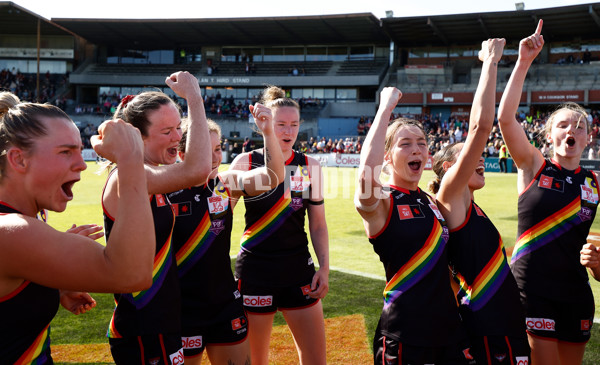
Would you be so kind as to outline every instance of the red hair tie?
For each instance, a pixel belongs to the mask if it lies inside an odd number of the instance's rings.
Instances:
[[[136,95],[127,95],[121,100],[122,108],[125,108],[130,101],[135,98]]]

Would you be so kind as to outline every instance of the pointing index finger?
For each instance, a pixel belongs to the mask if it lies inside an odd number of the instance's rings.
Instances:
[[[535,33],[537,35],[541,35],[542,28],[543,24],[543,19],[540,19],[537,26]]]

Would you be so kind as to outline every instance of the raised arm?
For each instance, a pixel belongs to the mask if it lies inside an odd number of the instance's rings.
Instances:
[[[502,56],[503,49],[506,42],[504,39],[490,39],[483,42],[479,57],[483,64],[479,83],[475,93],[470,115],[469,132],[461,152],[455,164],[449,168],[444,176],[436,198],[440,204],[440,208],[446,215],[452,229],[461,224],[464,220],[467,210],[470,205],[471,196],[468,186],[469,180],[477,167],[491,131],[495,114],[496,83],[498,63]]]
[[[270,108],[258,103],[256,105],[250,106],[250,110],[256,122],[257,127],[262,131],[264,146],[264,150],[265,166],[255,169],[250,170],[246,169],[239,170],[231,169],[220,174],[226,183],[232,194],[236,198],[241,196],[245,193],[249,196],[255,196],[275,188],[284,180],[285,174],[285,169],[283,155],[273,128],[273,118]],[[241,157],[232,164],[232,167],[236,166],[243,157]]]
[[[519,55],[515,66],[502,97],[499,107],[498,116],[501,132],[509,151],[517,166],[525,176],[523,178],[530,181],[543,163],[543,157],[540,151],[530,144],[524,130],[515,117],[520,101],[526,76],[531,64],[543,48],[544,40],[541,34],[543,22],[540,18],[535,34],[521,40],[519,44]]]
[[[383,219],[382,225],[387,217],[387,208],[390,206],[386,204],[380,204],[381,200],[389,196],[382,191],[382,185],[379,180],[380,175],[385,154],[385,149],[384,145],[387,128],[389,124],[391,114],[402,96],[401,91],[393,87],[385,87],[380,94],[380,104],[373,123],[365,139],[360,156],[360,164],[358,172],[358,180],[355,193],[355,206],[360,215],[366,220],[372,221],[372,217],[376,216]],[[378,221],[382,219],[375,219]]]
[[[210,139],[204,107],[204,104],[197,78],[187,72],[177,72],[168,77],[165,82],[178,96],[186,99],[188,106],[188,118],[189,122],[185,161],[176,164],[156,166],[146,166],[149,194],[173,192],[180,189],[203,184],[207,179],[211,171],[211,148]]]
[[[120,120],[103,123],[99,129],[99,135],[91,141],[98,154],[116,163],[120,177],[118,186],[120,214],[116,221],[106,246],[102,246],[91,238],[78,234],[59,232],[40,220],[30,217],[13,214],[3,217],[0,228],[0,277],[25,279],[46,286],[68,290],[99,292],[127,292],[143,290],[151,286],[155,241],[152,216],[146,188],[146,176],[143,165],[143,144],[139,130]]]

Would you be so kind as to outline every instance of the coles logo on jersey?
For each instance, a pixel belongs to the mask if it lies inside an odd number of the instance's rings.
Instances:
[[[527,357],[516,357],[515,360],[516,360],[515,364],[518,365],[529,365],[529,358]]]
[[[185,349],[195,349],[202,348],[203,343],[203,339],[202,336],[195,336],[193,337],[182,337],[182,347]]]
[[[420,218],[424,218],[424,215],[422,211],[418,205],[398,205],[397,207],[400,219],[403,220],[407,219]]]
[[[172,206],[176,217],[177,216],[184,216],[191,215],[191,202],[184,202],[180,203],[173,203]]]
[[[555,321],[551,319],[541,318],[526,318],[526,325],[528,330],[538,330],[551,331],[555,331]]]
[[[161,207],[166,205],[167,204],[164,195],[160,194],[155,194],[156,201],[157,203],[157,207]]]
[[[564,181],[556,179],[552,177],[548,176],[542,174],[539,181],[538,186],[538,187],[553,190],[560,192],[564,192]]]
[[[589,331],[591,326],[590,325],[590,320],[581,320],[581,330],[584,331]]]
[[[444,221],[444,220],[443,216],[439,210],[439,208],[434,204],[429,204],[430,209],[431,209],[438,220]]]
[[[224,198],[218,195],[214,195],[212,196],[207,198],[208,206],[210,215],[211,214],[219,214],[225,212],[228,208],[229,203],[229,199],[228,198]]]
[[[584,185],[581,185],[581,199],[593,204],[597,204],[599,199],[598,192],[598,188],[596,182],[591,178],[587,177],[585,181]]]
[[[252,307],[264,307],[271,306],[273,302],[272,297],[273,296],[248,296],[244,295],[243,298],[243,303],[245,306]]]
[[[174,353],[169,356],[172,365],[179,365],[184,364],[184,358],[183,349],[180,349],[178,352]]]
[[[239,317],[237,318],[232,320],[231,323],[233,331],[238,330],[242,328],[247,326],[247,321],[245,317]]]
[[[308,295],[311,291],[311,285],[306,285],[302,287],[301,288],[302,294],[304,295]]]

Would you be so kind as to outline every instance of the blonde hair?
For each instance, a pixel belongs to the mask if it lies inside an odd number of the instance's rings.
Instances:
[[[71,121],[70,117],[62,110],[55,106],[49,104],[27,103],[21,103],[10,107],[7,111],[0,114],[0,179],[4,176],[5,170],[7,150],[11,147],[16,147],[31,152],[33,149],[36,137],[41,137],[47,135],[48,127],[42,122],[42,118],[54,119],[59,118]]]
[[[15,95],[12,93],[5,91],[1,92],[0,93],[0,116],[7,112],[8,110],[21,102],[19,98]]]

